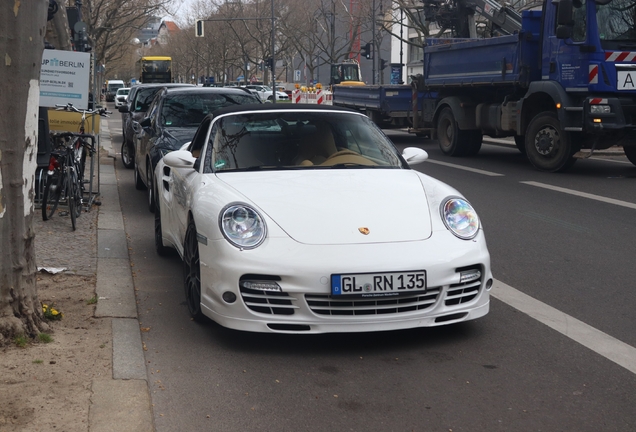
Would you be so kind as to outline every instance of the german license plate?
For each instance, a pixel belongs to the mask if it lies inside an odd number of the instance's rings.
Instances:
[[[636,90],[636,71],[617,71],[617,90]]]
[[[331,291],[333,296],[383,297],[394,296],[416,292],[426,292],[426,272],[422,270],[420,271],[376,273],[346,274],[335,274],[331,275]]]

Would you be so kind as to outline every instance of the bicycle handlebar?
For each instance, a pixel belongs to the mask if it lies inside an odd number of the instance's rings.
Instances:
[[[104,108],[99,108],[91,110],[81,110],[77,108],[71,103],[67,103],[66,105],[56,104],[56,110],[60,110],[71,111],[79,113],[86,115],[92,115],[97,114],[101,116],[107,117],[113,113]]]

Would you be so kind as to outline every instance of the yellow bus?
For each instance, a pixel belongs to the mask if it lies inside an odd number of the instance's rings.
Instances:
[[[165,56],[143,56],[137,63],[137,69],[140,73],[140,79],[141,83],[168,83],[172,82],[172,74],[171,69],[172,61],[171,57]]]

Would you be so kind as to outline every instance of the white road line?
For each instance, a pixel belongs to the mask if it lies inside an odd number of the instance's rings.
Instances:
[[[595,200],[607,203],[625,207],[633,209],[636,209],[636,203],[629,202],[605,197],[599,195],[591,194],[574,190],[531,181],[523,181],[519,183],[521,183],[529,185],[543,188],[560,192]]]
[[[509,305],[597,353],[632,372],[636,375],[636,348],[635,348],[560,311],[527,295],[516,289],[496,279],[490,292],[493,297]]]
[[[504,176],[504,174],[501,174],[477,169],[459,165],[449,163],[436,160],[428,159],[426,163],[431,163],[441,165],[472,172],[488,176]]]

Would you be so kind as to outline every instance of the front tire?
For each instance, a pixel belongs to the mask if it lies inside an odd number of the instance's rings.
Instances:
[[[122,162],[125,168],[130,169],[134,168],[134,150],[131,144],[129,144],[124,138],[124,141],[121,148]]]
[[[636,146],[626,146],[623,148],[626,156],[630,162],[634,165],[636,165]]]
[[[531,164],[538,170],[550,172],[562,172],[567,170],[578,160],[572,157],[577,150],[572,144],[570,134],[562,129],[556,113],[550,112],[543,112],[534,117],[527,129],[525,141],[526,154]]]
[[[196,228],[193,220],[190,220],[186,233],[184,244],[183,258],[184,268],[184,285],[186,301],[191,318],[195,321],[201,323],[207,320],[201,309],[201,286],[200,267],[198,243]]]

